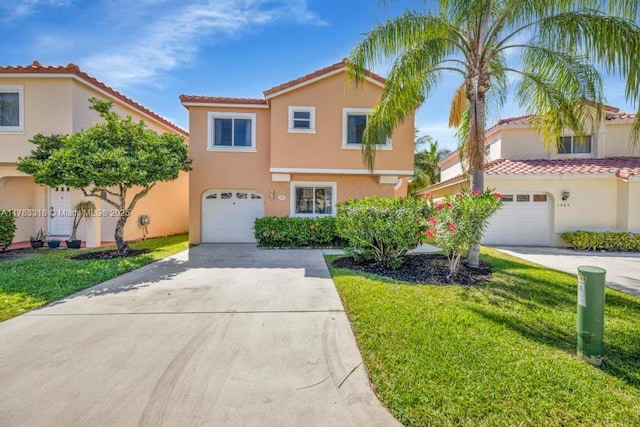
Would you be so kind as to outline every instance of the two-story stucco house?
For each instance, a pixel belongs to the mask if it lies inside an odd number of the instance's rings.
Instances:
[[[487,244],[502,244],[552,246],[564,245],[559,233],[576,230],[640,232],[640,146],[634,151],[630,143],[630,132],[635,115],[622,113],[615,107],[605,106],[605,117],[593,134],[582,140],[569,132],[562,136],[557,148],[546,149],[539,135],[532,127],[528,116],[501,120],[486,132],[487,165],[485,171],[485,186],[493,188],[503,195],[504,207],[492,217],[483,241]],[[452,153],[440,162],[441,182],[422,190],[418,194],[429,192],[435,197],[451,194],[468,187],[468,179],[463,173],[458,151]]]
[[[190,180],[190,217],[189,226],[191,243],[210,242],[254,242],[252,226],[255,218],[262,216],[312,216],[335,215],[337,202],[368,196],[392,197],[406,195],[407,179],[413,172],[413,154],[414,118],[411,114],[378,149],[374,170],[370,171],[363,162],[360,142],[366,122],[384,87],[385,79],[369,72],[364,87],[356,88],[347,82],[344,61],[266,90],[262,99],[183,95],[179,99],[189,111],[190,147],[193,164]]]
[[[130,115],[136,120],[142,120],[152,129],[159,133],[166,132],[176,133],[188,138],[187,132],[85,73],[72,63],[66,66],[44,66],[36,62],[29,66],[0,67],[0,209],[15,210],[17,230],[14,242],[26,241],[41,228],[52,238],[67,239],[71,231],[71,216],[49,213],[70,212],[77,201],[84,199],[83,192],[66,187],[50,188],[35,184],[31,177],[20,172],[15,168],[18,159],[29,155],[34,146],[29,141],[36,134],[70,134],[87,128],[101,120],[97,112],[89,109],[89,98],[95,97],[111,101],[114,105],[113,111],[123,116]],[[136,239],[143,236],[143,230],[138,221],[139,215],[149,215],[152,223],[147,227],[150,237],[186,232],[188,228],[188,176],[184,173],[174,182],[159,183],[136,207],[125,227],[125,239]],[[78,238],[87,242],[87,246],[97,246],[102,241],[112,241],[117,217],[111,206],[100,205],[100,199],[92,199],[106,216],[94,215],[79,227]]]

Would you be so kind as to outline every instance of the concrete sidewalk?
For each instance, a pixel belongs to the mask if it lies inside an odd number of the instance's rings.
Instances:
[[[5,426],[195,425],[326,426],[380,426],[399,425],[373,394],[347,318],[320,251],[259,250],[252,245],[201,245],[181,254],[131,272],[49,306],[0,324],[0,425]]]
[[[577,275],[577,267],[583,265],[592,265],[607,269],[606,280],[609,287],[640,296],[640,253],[616,253],[577,251],[567,249],[546,247],[528,247],[500,246],[494,248],[503,252],[544,266]]]

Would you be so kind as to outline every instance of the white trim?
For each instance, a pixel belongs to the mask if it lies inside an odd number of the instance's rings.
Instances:
[[[314,83],[318,81],[329,77],[345,71],[346,67],[342,67],[335,70],[326,73],[312,79],[310,79],[274,93],[264,97],[268,100],[281,95],[292,91],[304,86]],[[365,79],[369,82],[374,84],[384,89],[384,84],[366,75]]]
[[[24,85],[0,85],[0,92],[7,93],[18,93],[18,107],[19,109],[18,126],[0,126],[0,134],[14,133],[12,134],[20,133],[24,133],[24,123],[25,119],[24,112]]]
[[[397,185],[399,178],[397,175],[380,175],[379,178],[379,184],[390,184]]]
[[[320,217],[337,216],[337,182],[327,182],[305,181],[292,181],[290,184],[290,216],[301,217]],[[331,202],[332,210],[332,214],[299,214],[295,213],[296,193],[295,191],[296,187],[332,187],[332,198]]]
[[[257,147],[256,134],[257,122],[256,113],[225,112],[208,112],[207,119],[208,117],[207,126],[207,151],[236,152],[257,152]],[[215,146],[213,142],[214,135],[213,126],[213,120],[216,118],[223,118],[232,119],[236,118],[243,119],[251,119],[251,146],[246,147],[226,146]]]
[[[404,178],[399,178],[397,181],[397,182],[394,187],[394,191],[397,191],[402,186]]]
[[[339,174],[362,175],[392,175],[409,176],[414,174],[414,170],[375,170],[371,171],[367,169],[350,169],[308,168],[270,168],[270,173],[290,173],[313,174]]]
[[[350,113],[354,113],[367,116],[367,121],[373,110],[372,108],[342,108],[342,141],[341,148],[349,150],[362,150],[362,144],[348,144],[348,116]],[[386,144],[376,144],[376,150],[392,150],[392,140],[388,137],[386,140]]]
[[[260,109],[268,109],[270,106],[263,104],[236,104],[214,103],[209,103],[187,102],[182,103],[182,105],[186,107],[192,106],[197,107],[210,107],[233,108],[240,108],[249,109],[253,108]]]
[[[272,174],[272,181],[275,182],[290,182],[291,180],[291,175],[286,173],[276,173]]]
[[[288,106],[288,133],[316,133],[315,106]],[[294,128],[294,112],[306,112],[310,113],[310,117],[309,121],[310,129],[300,128]]]

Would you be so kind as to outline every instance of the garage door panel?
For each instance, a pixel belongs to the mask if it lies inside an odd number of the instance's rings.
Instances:
[[[255,243],[253,228],[254,222],[256,218],[264,216],[264,200],[260,192],[247,190],[211,190],[203,197],[202,208],[202,243]]]
[[[550,203],[546,195],[538,194],[517,193],[513,195],[513,201],[505,200],[502,208],[491,217],[487,228],[484,233],[483,244],[499,244],[544,246],[549,244],[550,232]]]

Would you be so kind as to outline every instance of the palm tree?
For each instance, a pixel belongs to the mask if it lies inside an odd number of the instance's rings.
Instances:
[[[414,156],[414,174],[408,188],[409,195],[420,189],[439,182],[440,178],[440,172],[438,164],[442,159],[451,153],[451,150],[440,147],[438,141],[428,135],[419,137],[416,134],[415,145],[416,152]],[[426,149],[421,148],[428,144]]]
[[[453,95],[449,124],[457,128],[473,190],[484,190],[485,135],[487,107],[500,107],[505,103],[510,87],[508,77],[515,77],[514,96],[522,108],[533,117],[533,123],[548,147],[557,144],[563,128],[569,128],[579,135],[586,135],[602,118],[605,98],[602,79],[597,67],[626,78],[626,98],[636,105],[640,96],[640,28],[636,22],[640,10],[637,0],[436,0],[431,8],[423,11],[411,11],[377,26],[358,44],[348,58],[347,71],[355,84],[362,84],[366,77],[365,70],[384,60],[395,59],[383,93],[368,122],[363,139],[363,153],[366,164],[372,169],[375,159],[375,142],[386,136],[422,103],[435,92],[443,78],[460,78],[460,85]],[[469,265],[478,266],[479,242],[469,252]],[[632,132],[632,140],[637,141],[640,135],[640,122],[636,119]]]

